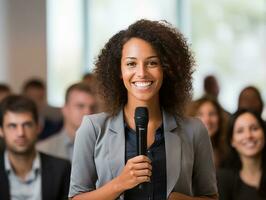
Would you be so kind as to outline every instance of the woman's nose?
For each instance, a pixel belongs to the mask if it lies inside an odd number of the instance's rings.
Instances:
[[[248,130],[245,131],[245,135],[247,138],[251,138],[253,136],[252,131],[248,129]]]
[[[139,63],[137,67],[137,69],[136,73],[138,77],[144,77],[146,73],[146,69],[144,63]]]

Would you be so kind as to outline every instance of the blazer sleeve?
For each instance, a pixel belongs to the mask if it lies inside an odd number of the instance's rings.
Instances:
[[[81,125],[77,131],[75,139],[73,155],[71,174],[70,182],[69,197],[72,197],[78,194],[90,191],[95,189],[95,185],[97,180],[97,174],[95,166],[94,157],[94,148],[96,140],[96,132],[92,122],[89,116],[85,116],[82,121]]]
[[[193,192],[195,196],[209,195],[218,194],[217,189],[216,172],[213,159],[213,153],[211,144],[209,136],[207,131],[204,125],[198,120],[195,121],[195,127],[194,132],[195,130],[194,141],[194,161],[192,182]]]

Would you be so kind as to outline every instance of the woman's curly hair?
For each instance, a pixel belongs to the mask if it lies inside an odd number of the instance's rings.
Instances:
[[[109,40],[99,54],[94,71],[99,84],[99,91],[105,103],[105,110],[112,115],[117,114],[122,107],[127,103],[127,91],[121,78],[121,61],[123,45],[130,39],[134,37],[142,39],[148,42],[155,50],[159,58],[162,65],[164,76],[162,86],[160,89],[160,106],[168,112],[181,117],[183,113],[187,100],[191,98],[192,84],[192,76],[194,63],[194,59],[186,41],[182,34],[168,23],[165,21],[152,21],[142,19],[132,24],[128,28],[117,33]]]

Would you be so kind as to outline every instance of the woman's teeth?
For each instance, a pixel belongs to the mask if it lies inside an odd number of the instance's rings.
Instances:
[[[150,86],[152,83],[151,81],[147,82],[134,82],[134,84],[136,87],[143,88]]]

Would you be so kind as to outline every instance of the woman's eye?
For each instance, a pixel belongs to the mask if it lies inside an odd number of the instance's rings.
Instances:
[[[251,130],[256,131],[259,129],[259,126],[253,126],[252,125]]]
[[[147,63],[148,67],[157,67],[159,64],[159,62],[157,61],[150,61]]]
[[[243,128],[239,128],[238,130],[237,128],[235,132],[238,134],[244,133],[243,132]]]
[[[129,62],[125,64],[129,67],[133,67],[136,66],[136,63],[134,62]]]

